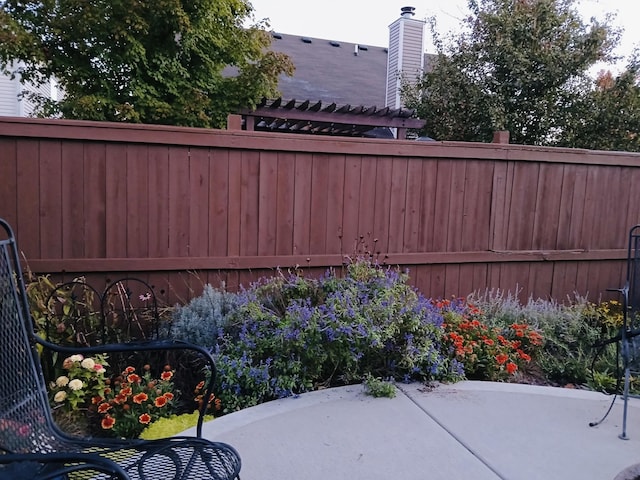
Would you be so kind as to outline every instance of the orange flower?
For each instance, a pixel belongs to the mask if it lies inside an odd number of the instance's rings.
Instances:
[[[204,388],[204,381],[200,381],[195,388],[195,391],[198,391]]]
[[[138,394],[134,396],[133,397],[133,402],[137,404],[141,404],[147,400],[148,400],[148,396],[146,393],[142,392]]]
[[[498,364],[501,365],[505,363],[508,359],[508,355],[507,355],[503,353],[495,356],[495,358]]]
[[[156,398],[154,403],[156,407],[160,408],[166,405],[168,401],[166,397],[162,396],[160,396]]]
[[[512,374],[516,372],[518,368],[516,364],[511,362],[506,365],[506,369],[509,374]]]
[[[165,371],[161,374],[161,378],[163,381],[167,381],[169,380],[173,377],[173,373],[170,371]]]
[[[532,357],[521,350],[519,350],[518,353],[519,357],[523,360],[527,362],[530,362]]]
[[[149,424],[151,420],[151,416],[147,413],[144,413],[139,416],[139,422],[142,424]]]
[[[126,374],[130,374],[134,372],[135,372],[135,368],[131,366],[126,367],[126,368],[123,373]]]
[[[174,398],[174,394],[170,392],[166,392],[163,396],[168,400],[172,400]]]
[[[104,413],[111,409],[113,407],[107,403],[103,403],[98,406],[98,412],[100,413]]]
[[[127,381],[130,383],[139,383],[141,382],[141,378],[136,374],[131,374],[127,376]]]
[[[221,400],[218,398],[216,398],[214,404],[215,404],[215,408],[216,410],[220,410],[221,408]]]
[[[94,396],[93,398],[92,396],[91,403],[94,405],[98,404],[103,401],[103,398],[99,396]]]
[[[131,387],[126,387],[121,389],[120,394],[126,397],[132,394],[132,390]]]
[[[109,415],[106,415],[104,419],[101,421],[101,425],[103,429],[111,429],[114,425],[116,422],[114,418]]]

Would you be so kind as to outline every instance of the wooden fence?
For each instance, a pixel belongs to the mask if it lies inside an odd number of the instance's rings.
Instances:
[[[412,283],[428,296],[465,295],[477,289],[521,290],[521,297],[553,297],[561,301],[577,292],[594,300],[623,281],[627,230],[640,220],[640,156],[636,154],[451,142],[420,142],[346,138],[0,117],[0,215],[13,225],[31,270],[67,279],[81,274],[101,282],[128,273],[149,280],[169,302],[186,297],[204,281],[234,289],[279,268],[299,267],[316,273],[342,265],[346,257],[368,249],[381,262],[408,267]]]

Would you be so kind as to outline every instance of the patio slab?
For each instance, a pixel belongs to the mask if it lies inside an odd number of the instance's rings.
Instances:
[[[640,402],[634,398],[630,405],[628,428],[629,440],[620,440],[621,402],[617,401],[607,420],[595,428],[587,424],[602,417],[613,398],[600,393],[549,387],[483,382],[462,382],[429,388],[419,384],[400,385],[396,398],[375,398],[365,395],[361,386],[350,386],[313,392],[264,404],[225,416],[205,424],[204,437],[230,443],[241,453],[243,464],[241,474],[242,480],[263,479],[396,479],[553,480],[612,480],[624,469],[640,461]]]

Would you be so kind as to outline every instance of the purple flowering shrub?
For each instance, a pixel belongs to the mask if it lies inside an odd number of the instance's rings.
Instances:
[[[395,269],[382,267],[365,260],[358,260],[346,266],[342,278],[332,271],[319,279],[305,278],[299,274],[281,275],[262,280],[239,294],[241,298],[215,348],[218,370],[216,391],[225,412],[248,407],[262,402],[319,388],[360,382],[367,375],[404,381],[440,379],[453,380],[461,378],[463,373],[460,365],[440,353],[443,336],[441,311],[407,284],[408,275]]]

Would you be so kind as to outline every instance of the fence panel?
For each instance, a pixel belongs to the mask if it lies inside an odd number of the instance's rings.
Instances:
[[[279,268],[299,267],[317,276],[330,267],[339,268],[348,256],[370,252],[377,261],[409,268],[412,283],[429,296],[465,295],[475,290],[520,288],[520,296],[553,297],[561,301],[577,292],[596,300],[608,288],[622,283],[626,236],[630,225],[640,222],[640,205],[634,201],[640,190],[640,154],[453,142],[414,142],[312,136],[0,117],[0,215],[12,223],[31,270],[68,279],[81,274],[101,283],[127,272],[149,280],[167,301],[184,300],[200,290],[205,282],[237,288]]]

